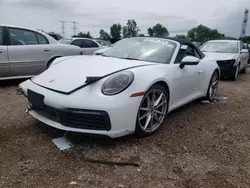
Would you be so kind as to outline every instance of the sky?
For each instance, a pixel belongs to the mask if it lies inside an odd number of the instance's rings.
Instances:
[[[65,38],[74,34],[72,21],[76,21],[77,32],[81,31],[84,32],[90,31],[91,36],[98,37],[100,29],[104,29],[109,33],[111,24],[119,22],[121,25],[125,25],[128,19],[135,19],[141,30],[140,33],[147,34],[147,28],[151,27],[158,23],[167,27],[171,36],[178,34],[185,34],[188,30],[201,24],[205,25],[213,29],[217,29],[222,33],[228,36],[239,37],[244,11],[246,9],[250,9],[250,0],[162,0],[155,0],[151,1],[141,0],[55,0],[0,0],[0,24],[16,25],[39,29],[49,32],[54,31],[62,34],[61,23],[58,21],[66,21],[65,26]],[[249,16],[249,23],[247,29],[246,35],[250,35],[250,14]]]

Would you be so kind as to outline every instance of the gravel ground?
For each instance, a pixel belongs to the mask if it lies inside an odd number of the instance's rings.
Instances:
[[[16,82],[1,83],[0,92],[0,187],[58,187],[82,187],[86,188],[97,187],[118,187],[135,187],[152,188],[156,187],[173,188],[240,188],[250,188],[250,126],[248,114],[250,107],[250,72],[246,75],[241,75],[239,80],[235,82],[229,81],[221,81],[218,95],[229,97],[227,104],[202,104],[196,101],[170,114],[161,130],[150,137],[138,139],[132,136],[115,140],[100,138],[89,138],[84,136],[69,134],[69,138],[77,145],[73,149],[61,151],[52,143],[51,139],[63,136],[63,132],[48,127],[37,121],[25,113],[26,105],[25,99],[15,94]],[[126,161],[138,163],[140,167],[87,163],[86,158],[116,161]]]

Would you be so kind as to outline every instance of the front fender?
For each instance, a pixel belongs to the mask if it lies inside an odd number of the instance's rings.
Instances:
[[[158,82],[165,82],[168,86],[170,92],[171,90],[171,85],[169,81],[166,69],[167,69],[167,65],[163,65],[159,64],[160,65],[147,66],[134,69],[130,70],[134,73],[135,77],[135,79],[133,84],[136,85],[138,93],[139,92],[144,92],[149,90],[149,88]]]

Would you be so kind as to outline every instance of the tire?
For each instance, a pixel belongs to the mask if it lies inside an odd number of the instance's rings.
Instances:
[[[205,98],[207,99],[205,100],[213,101],[217,93],[219,81],[220,80],[219,76],[219,72],[217,70],[212,74],[208,87],[207,94]]]
[[[247,72],[247,66],[249,65],[246,65],[244,69],[240,71],[242,74],[246,74]]]
[[[232,72],[232,74],[231,78],[234,82],[235,81],[238,79],[239,73],[239,69],[240,65],[237,65],[237,68],[236,66]]]
[[[142,100],[138,110],[136,122],[135,135],[139,137],[143,137],[148,136],[154,133],[160,128],[163,123],[165,118],[167,115],[168,111],[169,95],[165,88],[161,85],[159,84],[155,84],[147,91]],[[154,101],[154,105],[153,103],[152,101]],[[155,97],[152,96],[154,95]]]

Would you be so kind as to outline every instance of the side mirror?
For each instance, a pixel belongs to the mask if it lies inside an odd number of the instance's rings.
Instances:
[[[250,52],[246,49],[242,49],[240,53],[248,53]]]
[[[197,65],[199,63],[200,59],[196,57],[192,56],[187,56],[183,58],[179,66],[182,70],[184,67],[184,66],[189,65]]]

